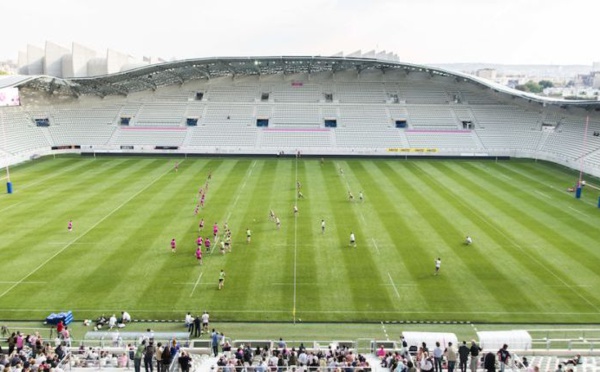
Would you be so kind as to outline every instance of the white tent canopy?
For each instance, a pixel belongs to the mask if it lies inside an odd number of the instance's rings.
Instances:
[[[532,346],[532,338],[528,332],[524,330],[512,330],[508,331],[482,331],[477,333],[481,348],[490,351],[498,351],[504,344],[508,345],[509,350],[530,350]]]
[[[441,343],[439,344],[443,347],[447,346],[449,341],[456,346],[458,341],[456,336],[454,333],[434,332],[401,332],[410,348],[410,346],[415,346],[419,347],[424,341],[428,347],[431,351],[435,346],[436,341]]]

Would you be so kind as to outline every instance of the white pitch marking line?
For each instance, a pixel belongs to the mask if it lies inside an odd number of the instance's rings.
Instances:
[[[225,221],[229,221],[229,218],[230,220],[232,214],[231,210],[235,210],[235,208],[240,197],[242,191],[245,187],[248,179],[251,175],[254,167],[256,163],[255,159],[251,165],[249,169],[248,173],[245,177],[244,181],[238,192],[236,197],[233,203],[230,211],[229,211]]]
[[[24,282],[20,282],[20,284],[47,284],[47,282],[45,281],[22,281]],[[17,283],[19,282],[11,281],[0,281],[0,284],[12,284]]]
[[[364,221],[362,222],[366,224],[366,221],[363,214],[362,213],[361,211],[360,214],[361,220]]]
[[[102,218],[92,226],[79,236],[59,250],[53,255],[39,265],[29,273],[2,293],[0,294],[0,298],[4,297],[8,293],[13,290],[16,286],[22,283],[29,277],[35,273],[60,254],[80,239],[86,235],[112,215],[133,199],[146,190],[171,171],[170,167],[169,170],[161,175],[144,187],[137,192],[114,209]]]
[[[392,278],[390,273],[388,271],[388,276],[395,292],[398,298],[400,298],[400,295],[398,290]]]
[[[582,215],[587,217],[587,215],[586,214],[582,212],[577,209],[570,206],[569,205],[569,209],[570,209]]]
[[[537,190],[534,190],[536,193],[546,198],[551,199],[551,197],[546,194],[541,192]]]
[[[14,204],[8,206],[2,209],[0,209],[0,212],[3,212],[7,210],[24,202],[25,201],[21,201],[19,202],[18,202]]]
[[[358,313],[371,314],[375,312],[379,314],[472,314],[495,315],[590,315],[597,315],[597,311],[591,312],[527,312],[521,311],[517,312],[481,311],[426,311],[420,310],[400,311],[378,310],[368,309],[370,310],[356,310],[303,310],[302,313],[321,314],[353,314]],[[289,310],[246,309],[238,309],[225,308],[221,309],[214,309],[213,312],[221,314],[224,313],[261,313],[288,314]],[[180,314],[188,312],[190,309],[154,309],[130,309],[136,313],[154,313],[158,312]],[[23,311],[41,313],[48,313],[56,310],[55,308],[51,309],[37,308],[0,308],[4,312],[21,312]],[[86,311],[98,313],[105,313],[114,311],[114,308],[108,309],[80,308],[73,308],[72,311],[76,312]]]
[[[194,286],[192,290],[189,297],[192,297],[193,294],[201,279],[203,275],[203,272],[201,272],[197,280],[194,285]]]
[[[374,246],[377,251],[378,255],[380,252],[378,246],[375,239],[373,238],[371,238],[372,242],[373,242]]]
[[[69,243],[61,242],[48,242],[43,244],[54,245],[62,245],[67,244]],[[71,245],[96,245],[99,243],[71,243]]]

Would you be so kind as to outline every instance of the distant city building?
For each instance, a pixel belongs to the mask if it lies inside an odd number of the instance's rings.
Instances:
[[[600,70],[596,70],[591,73],[592,75],[592,88],[596,89],[600,89]]]
[[[15,62],[9,60],[7,61],[0,61],[0,71],[4,72],[11,75],[17,73],[17,66]]]
[[[582,99],[600,100],[600,89],[596,88],[588,87],[555,87],[553,88],[547,88],[543,90],[543,95],[547,96],[565,98],[569,98],[576,97]]]
[[[480,69],[476,71],[476,76],[493,81],[496,81],[497,76],[497,72],[496,69],[488,68],[483,68],[485,69]]]

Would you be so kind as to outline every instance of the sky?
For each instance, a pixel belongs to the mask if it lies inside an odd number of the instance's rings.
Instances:
[[[402,62],[430,64],[453,63],[546,64],[562,65],[571,64],[591,65],[593,61],[600,61],[598,26],[599,0],[300,0],[173,0],[151,1],[113,0],[22,0],[18,1],[0,1],[0,17],[4,35],[0,40],[0,60],[17,60],[19,50],[25,51],[28,44],[43,47],[47,40],[70,48],[73,41],[96,50],[102,54],[109,48],[141,59],[145,56],[160,57],[167,60],[210,57],[243,56],[329,56],[341,52],[345,55],[360,50],[364,53],[374,50],[396,53]]]

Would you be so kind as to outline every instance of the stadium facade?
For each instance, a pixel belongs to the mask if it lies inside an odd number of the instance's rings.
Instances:
[[[406,157],[421,156],[488,157],[521,157],[547,160],[600,176],[600,102],[553,100],[509,89],[469,75],[421,65],[402,63],[392,59],[359,57],[279,57],[204,58],[156,64],[116,73],[84,78],[59,78],[46,75],[16,75],[0,79],[0,88],[4,92],[11,90],[19,96],[0,109],[0,164],[5,165],[25,161],[33,157],[68,152],[178,154],[281,154],[372,156]]]

